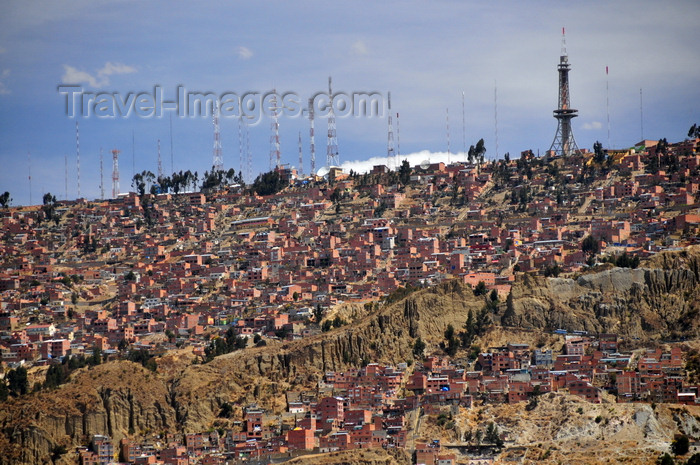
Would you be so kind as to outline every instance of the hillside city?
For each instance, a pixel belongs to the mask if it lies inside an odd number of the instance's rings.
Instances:
[[[412,349],[418,361],[390,366],[371,360],[356,360],[353,370],[325,373],[314,390],[285,393],[286,412],[267,411],[258,405],[222,405],[218,417],[235,419],[230,427],[188,432],[136,432],[118,441],[102,434],[89,437],[77,452],[83,465],[120,463],[181,465],[276,461],[311,453],[377,448],[409,450],[417,464],[450,465],[457,463],[489,464],[511,438],[492,424],[487,430],[468,431],[451,440],[413,435],[423,416],[434,415],[442,428],[453,431],[456,412],[487,404],[525,403],[533,408],[548,395],[568,394],[594,404],[607,401],[698,405],[700,357],[679,347],[649,345],[612,333],[553,326],[545,331],[556,344],[532,344],[514,340],[500,346],[481,347],[476,343],[490,325],[488,310],[508,300],[513,283],[521,276],[565,277],[607,267],[635,268],[647,257],[700,244],[700,134],[691,132],[683,141],[644,140],[627,149],[604,149],[601,144],[571,156],[537,156],[530,150],[492,162],[477,156],[451,163],[402,164],[396,171],[380,164],[364,175],[332,167],[326,177],[305,177],[285,166],[261,175],[249,186],[233,171],[205,173],[199,186],[189,171],[161,180],[146,172],[134,176],[133,191],[110,200],[59,200],[46,193],[42,205],[10,207],[3,197],[0,284],[1,401],[58,388],[81,370],[116,360],[129,360],[157,373],[162,356],[179,351],[190,353],[195,364],[206,364],[222,354],[309,338],[353,323],[342,308],[351,304],[370,312],[430,286],[456,279],[484,299],[484,310],[470,315],[463,327],[445,327],[444,341],[435,348],[418,339]],[[680,342],[682,331],[663,334],[660,342]],[[460,453],[470,453],[472,462],[459,462]]]

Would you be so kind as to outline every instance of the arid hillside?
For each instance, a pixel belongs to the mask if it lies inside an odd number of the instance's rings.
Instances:
[[[113,362],[74,373],[71,380],[54,391],[44,391],[7,401],[0,411],[0,464],[27,464],[46,463],[57,446],[71,447],[87,443],[91,434],[108,434],[118,442],[122,437],[169,431],[195,432],[210,428],[224,403],[234,404],[234,414],[240,418],[243,406],[253,402],[276,413],[284,409],[287,390],[313,389],[326,371],[338,371],[367,361],[394,364],[413,361],[413,345],[419,336],[427,345],[427,351],[437,350],[447,326],[462,328],[471,310],[476,315],[485,305],[486,296],[475,296],[469,287],[453,280],[409,295],[405,299],[366,313],[354,312],[355,322],[320,335],[293,342],[271,343],[266,347],[251,348],[218,357],[206,364],[192,363],[193,357],[164,357],[156,374],[130,362]],[[506,302],[501,302],[487,316],[493,331],[501,331],[501,325],[544,334],[558,328],[596,332],[616,332],[623,336],[643,340],[667,338],[698,339],[700,323],[700,248],[662,254],[634,269],[620,268],[605,269],[570,278],[545,278],[519,275]],[[621,424],[610,413],[607,425],[590,425],[585,419],[598,416],[602,407],[579,403],[584,414],[570,414],[571,401],[565,403],[566,412],[537,417],[539,410],[504,413],[509,406],[487,407],[498,423],[528,450],[550,442],[552,458],[570,448],[583,456],[600,452],[601,448],[577,446],[586,436],[595,441],[610,440],[631,424],[650,423],[661,439],[681,427],[676,423],[655,417],[649,406],[606,406],[627,415]],[[577,419],[576,431],[567,423],[556,423],[570,417]],[[528,439],[523,430],[537,428],[539,436]]]

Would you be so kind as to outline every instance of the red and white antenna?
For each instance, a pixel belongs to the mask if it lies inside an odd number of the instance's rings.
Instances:
[[[81,196],[80,161],[79,136],[79,128],[78,121],[76,121],[76,144],[77,166],[77,198],[80,198]]]

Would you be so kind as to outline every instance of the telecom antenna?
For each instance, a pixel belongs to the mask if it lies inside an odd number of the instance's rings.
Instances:
[[[252,157],[250,147],[250,143],[249,126],[246,120],[245,125],[246,146],[247,166],[246,177],[248,180],[248,182],[252,182]]]
[[[315,146],[314,120],[314,109],[313,98],[309,98],[308,105],[308,110],[310,126],[310,133],[309,131],[310,139],[310,159],[311,175],[316,175]]]
[[[606,103],[607,125],[607,147],[611,149],[610,132],[610,123],[609,100],[609,84],[608,71],[608,67],[606,64]]]
[[[644,141],[644,136],[643,117],[643,103],[642,92],[642,88],[640,88],[640,125],[641,141]]]
[[[65,195],[64,199],[68,201],[68,157],[66,153],[65,158]]]
[[[170,143],[171,173],[174,173],[174,164],[173,159],[174,161],[173,150],[173,143],[172,122],[172,113],[169,114],[170,118]]]
[[[495,128],[495,159],[498,159],[498,150],[499,152],[498,145],[499,140],[498,137],[498,118],[497,95],[497,83],[495,80],[494,85],[494,106]]]
[[[79,138],[79,125],[77,120],[76,123],[76,144],[77,166],[77,196],[78,200],[81,196],[80,169],[80,161]]]
[[[223,169],[222,147],[221,142],[220,136],[219,117],[219,105],[217,101],[214,106],[214,114],[213,116],[214,134],[213,161],[212,167],[214,171],[219,171]]]
[[[161,179],[163,176],[162,160],[161,155],[161,150],[160,139],[157,139],[157,161],[158,179]]]
[[[132,128],[132,179],[135,174],[135,138],[134,131]]]
[[[245,156],[243,148],[244,139],[243,138],[243,117],[244,117],[243,113],[239,117],[238,124],[238,128],[239,150],[239,163],[241,175],[245,172],[244,168],[245,160]]]
[[[328,167],[340,165],[337,138],[335,116],[333,106],[333,97],[331,83],[332,83],[330,76],[328,81],[329,85],[329,96],[330,100],[328,118],[328,128],[327,151],[327,165]]]
[[[100,148],[100,184],[101,200],[104,200],[104,187],[103,168],[103,151],[101,146]]]
[[[273,170],[276,166],[278,169],[281,165],[281,156],[279,130],[278,111],[279,109],[277,99],[276,89],[273,89],[273,91],[270,109],[272,113],[270,144],[270,170]]]
[[[398,164],[396,164],[395,155],[394,140],[393,127],[391,107],[391,95],[388,91],[388,131],[387,154],[387,166],[389,170],[393,169],[398,170]]]
[[[396,116],[396,125],[397,131],[396,129],[397,137],[397,160],[399,159],[400,155],[400,133],[399,118],[399,114],[397,111]]]
[[[446,123],[447,143],[447,163],[449,166],[450,162],[450,136],[449,115],[449,106],[446,110]]]
[[[113,162],[112,179],[112,198],[116,199],[118,197],[120,189],[119,184],[119,177],[118,156],[120,151],[116,149],[111,150]]]
[[[570,103],[569,82],[568,75],[570,67],[566,50],[565,29],[562,27],[562,46],[560,58],[560,62],[558,66],[559,81],[558,96],[558,108],[553,112],[558,124],[557,129],[550,151],[556,155],[567,156],[572,154],[578,150],[571,127],[571,119],[578,116],[577,110],[570,108]]]
[[[299,131],[298,138],[299,159],[299,167],[298,176],[301,177],[303,172],[303,157],[302,146],[301,131]]]
[[[28,173],[29,193],[29,204],[32,205],[32,190],[31,163],[31,156],[29,151],[27,152],[28,164]]]
[[[465,110],[465,94],[463,90],[462,93],[462,122],[463,144],[463,153],[466,157],[467,152],[466,143],[466,131]]]

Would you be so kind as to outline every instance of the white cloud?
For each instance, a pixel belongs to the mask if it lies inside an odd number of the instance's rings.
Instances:
[[[104,66],[98,70],[95,76],[85,71],[83,71],[69,65],[64,64],[64,74],[62,78],[62,82],[68,84],[73,84],[86,83],[94,88],[106,86],[110,84],[109,76],[123,74],[127,74],[136,72],[136,68],[120,63],[106,62]]]
[[[434,163],[443,162],[447,164],[448,162],[464,162],[466,157],[463,153],[450,153],[448,157],[447,152],[431,152],[426,150],[399,156],[400,163],[407,159],[412,168],[426,161],[430,163]],[[367,160],[360,160],[348,161],[341,163],[341,167],[346,173],[352,170],[361,174],[368,172],[376,165],[387,165],[387,156],[382,157],[373,157]]]
[[[594,121],[589,123],[584,123],[582,127],[585,130],[598,130],[602,129],[603,126],[601,122],[598,121]]]
[[[360,40],[358,40],[352,44],[352,50],[354,54],[359,55],[367,55],[369,52],[367,46],[364,41]]]
[[[0,95],[6,95],[10,93],[10,90],[9,90],[5,81],[9,76],[10,74],[10,70],[8,69],[4,69],[0,75]]]
[[[244,46],[239,46],[236,51],[237,54],[239,58],[245,60],[249,59],[254,55],[252,51],[248,48]]]
[[[134,67],[119,63],[106,62],[104,67],[97,71],[99,76],[109,76],[113,74],[125,74],[134,73],[137,71]]]

